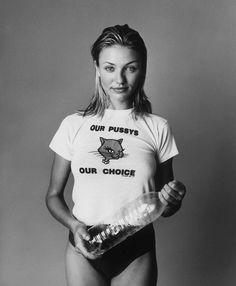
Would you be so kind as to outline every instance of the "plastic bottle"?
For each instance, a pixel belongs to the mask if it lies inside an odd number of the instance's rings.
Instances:
[[[84,241],[84,245],[88,252],[96,256],[100,256],[110,249],[138,231],[147,225],[151,223],[161,216],[166,206],[160,199],[160,195],[159,192],[150,192],[141,195],[137,198],[123,207],[106,220],[88,229],[90,237],[90,241]],[[109,221],[109,224],[104,222]]]

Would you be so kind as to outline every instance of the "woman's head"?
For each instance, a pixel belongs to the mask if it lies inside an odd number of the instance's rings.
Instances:
[[[91,49],[91,54],[93,59],[98,67],[99,63],[99,58],[101,51],[105,48],[113,46],[118,45],[129,48],[137,52],[140,58],[142,65],[142,72],[145,80],[147,60],[147,52],[145,44],[138,32],[132,29],[126,24],[122,26],[118,25],[110,27],[104,29],[102,33],[94,43]]]
[[[102,84],[101,75],[99,71],[101,63],[101,58],[104,58],[104,54],[107,55],[109,54],[109,50],[114,52],[116,46],[119,50],[124,51],[131,54],[137,59],[139,66],[139,73],[138,82],[135,86],[135,91],[132,98],[132,104],[134,108],[135,113],[140,113],[151,112],[151,106],[143,90],[146,75],[147,57],[147,52],[145,44],[138,32],[132,29],[127,25],[119,26],[121,25],[117,25],[111,27],[105,28],[102,33],[97,39],[94,43],[91,48],[91,54],[96,67],[96,80],[95,93],[93,98],[86,110],[86,114],[98,114],[102,115],[105,109],[109,107],[110,101],[109,94],[106,93]]]

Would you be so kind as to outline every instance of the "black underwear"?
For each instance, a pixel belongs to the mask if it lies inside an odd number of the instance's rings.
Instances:
[[[92,266],[101,274],[106,278],[109,279],[119,274],[133,261],[137,258],[150,251],[155,255],[155,235],[152,223],[125,240],[105,253],[100,257],[94,260],[87,259]],[[71,231],[69,234],[69,240],[72,245],[75,246],[73,234]]]

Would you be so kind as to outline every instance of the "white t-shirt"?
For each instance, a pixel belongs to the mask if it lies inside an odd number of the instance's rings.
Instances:
[[[66,117],[62,122],[51,142],[49,146],[55,152],[67,160],[71,161],[71,168],[74,178],[74,183],[72,197],[74,204],[72,212],[75,217],[88,225],[92,225],[103,221],[108,222],[110,215],[120,208],[126,203],[134,199],[141,194],[156,190],[157,180],[156,172],[158,164],[163,162],[178,154],[178,151],[169,125],[167,121],[161,117],[153,114],[148,115],[134,119],[132,109],[120,110],[113,110],[107,109],[102,119],[97,116],[88,116],[84,117],[78,114],[73,114]]]

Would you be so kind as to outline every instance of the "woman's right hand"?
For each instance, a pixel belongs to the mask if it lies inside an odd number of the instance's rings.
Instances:
[[[88,241],[90,240],[90,236],[87,230],[87,227],[84,223],[80,222],[77,221],[77,222],[72,232],[73,232],[75,245],[75,250],[79,253],[80,253],[84,256],[89,259],[95,259],[98,257],[92,254],[87,251],[84,245],[84,241]]]

